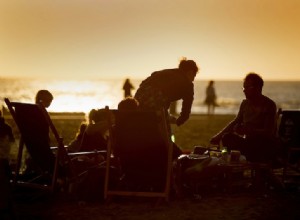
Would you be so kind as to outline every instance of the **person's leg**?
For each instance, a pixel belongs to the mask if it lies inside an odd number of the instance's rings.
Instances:
[[[267,137],[258,136],[254,136],[252,137],[248,137],[246,138],[245,155],[248,160],[252,162],[271,162],[274,158],[277,150],[275,140],[272,139]]]

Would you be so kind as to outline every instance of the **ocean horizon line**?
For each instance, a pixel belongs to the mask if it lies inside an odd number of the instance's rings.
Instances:
[[[34,77],[18,76],[0,76],[0,79],[16,80],[21,79],[26,80],[30,80],[35,81],[40,80],[45,81],[43,80],[60,81],[95,81],[93,80],[100,81],[115,81],[115,80],[119,81],[123,81],[128,78],[131,80],[136,81],[141,81],[145,79],[145,77],[141,78],[137,77],[123,76],[125,77],[101,77],[83,78],[85,77],[67,78],[63,77],[54,79],[51,77],[42,77],[38,78]],[[196,78],[194,82],[206,82],[212,80],[216,81],[217,82],[242,82],[244,78],[239,79],[235,79],[217,78],[210,78],[206,77],[208,78],[197,79]],[[300,79],[264,79],[264,82],[300,82]],[[150,76],[151,72],[150,74],[147,76]]]

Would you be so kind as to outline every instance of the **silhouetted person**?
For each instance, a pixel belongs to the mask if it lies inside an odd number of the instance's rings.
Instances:
[[[89,114],[89,122],[85,130],[82,141],[80,149],[80,151],[106,150],[107,148],[107,135],[109,126],[108,123],[107,117],[107,113],[105,109],[92,109]]]
[[[131,91],[133,88],[134,90],[134,87],[128,78],[127,78],[124,83],[123,86],[124,94],[124,98],[129,97],[131,97],[132,96]]]
[[[14,208],[11,185],[10,183],[11,177],[11,170],[9,164],[9,160],[11,144],[15,142],[15,139],[12,130],[11,126],[6,123],[1,110],[0,111],[0,219],[16,219]]]
[[[35,99],[35,103],[37,104],[41,104],[46,108],[48,108],[51,104],[53,100],[53,95],[47,90],[39,90],[36,95]]]
[[[8,160],[0,157],[0,208],[0,219],[6,220],[13,220],[17,219],[12,192],[12,187],[10,181],[12,176],[11,171]]]
[[[85,123],[81,123],[77,133],[76,134],[74,139],[69,143],[68,147],[68,151],[71,152],[78,152],[80,149],[84,133],[87,127],[87,124]]]
[[[11,146],[11,144],[15,142],[15,138],[14,137],[11,126],[9,125],[5,122],[5,118],[2,116],[2,112],[0,109],[0,158],[4,158],[8,159],[9,157],[10,150]]]
[[[141,83],[134,97],[139,101],[141,109],[152,110],[157,110],[163,108],[167,111],[169,108],[171,103],[178,100],[182,100],[182,106],[180,114],[175,123],[179,126],[188,120],[191,110],[192,105],[194,98],[194,86],[193,82],[195,78],[198,71],[198,68],[195,62],[191,60],[182,59],[179,64],[179,68],[160,70],[153,73]]]
[[[35,100],[35,104],[37,104],[43,106],[44,108],[48,108],[51,104],[53,100],[54,97],[53,96],[48,90],[40,90],[36,93]],[[43,123],[43,125],[40,129],[35,131],[36,133],[36,139],[40,141],[39,142],[49,146],[50,148],[49,126],[47,123]],[[36,167],[36,166],[32,159],[30,155],[26,155],[25,165],[26,164],[25,174],[32,175],[30,174],[35,174],[35,172],[40,168]],[[37,116],[39,117],[43,117],[43,115],[41,114]]]
[[[242,102],[238,113],[235,119],[228,124],[225,128],[213,137],[210,142],[213,144],[219,144],[222,140],[223,145],[230,150],[240,150],[242,154],[246,156],[247,160],[251,161],[270,161],[275,153],[275,143],[274,145],[276,130],[276,124],[277,120],[276,117],[277,111],[275,102],[262,94],[262,90],[264,82],[262,78],[257,73],[250,73],[245,76],[243,86],[243,90],[246,98]]]
[[[123,111],[137,111],[139,106],[139,103],[135,98],[131,97],[126,97],[126,98],[120,101],[118,105],[118,110]]]
[[[216,102],[216,98],[217,98],[214,85],[214,81],[211,80],[206,88],[206,94],[205,103],[207,106],[207,114],[210,115],[214,114],[215,105],[216,106],[217,106]]]
[[[119,102],[118,106],[118,110],[121,111],[138,111],[139,109],[139,104],[138,100],[132,97],[127,97]],[[182,153],[182,151],[175,143],[171,143],[173,144],[173,159],[177,159],[179,155],[183,154]]]

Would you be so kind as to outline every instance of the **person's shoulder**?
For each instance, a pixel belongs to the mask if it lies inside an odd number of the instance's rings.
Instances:
[[[156,71],[155,70],[152,74],[167,73],[175,73],[179,72],[178,69],[174,68],[176,69],[164,69]]]
[[[263,97],[265,101],[266,102],[271,105],[277,106],[276,105],[275,101],[268,97],[264,95],[263,96]]]
[[[275,102],[276,101],[274,101],[270,98],[266,96],[263,96],[264,100],[264,105],[266,109],[268,109],[269,112],[274,112],[275,114],[277,110],[277,106]]]

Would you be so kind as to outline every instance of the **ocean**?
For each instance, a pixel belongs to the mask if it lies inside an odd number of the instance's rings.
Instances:
[[[108,105],[111,108],[117,108],[118,103],[123,97],[123,92],[122,87],[125,79],[111,80],[61,80],[37,79],[33,80],[29,79],[21,79],[1,78],[0,83],[0,104],[5,107],[4,98],[9,97],[11,101],[34,102],[34,98],[37,91],[41,89],[47,89],[54,95],[54,99],[48,110],[51,112],[82,112],[87,113],[93,108],[103,108]],[[289,109],[300,109],[300,81],[266,81],[263,89],[263,93],[275,101],[278,108]],[[215,81],[215,87],[217,95],[217,101],[219,105],[215,110],[215,114],[237,114],[241,100],[245,97],[242,90],[242,82],[238,81]],[[195,90],[194,101],[192,109],[192,114],[206,114],[206,107],[203,102],[205,97],[205,91],[208,81],[194,81]],[[132,79],[131,82],[137,88],[141,81]],[[180,111],[181,105],[180,100],[177,104],[177,111]],[[133,94],[136,92],[133,89]]]

